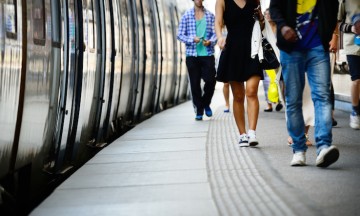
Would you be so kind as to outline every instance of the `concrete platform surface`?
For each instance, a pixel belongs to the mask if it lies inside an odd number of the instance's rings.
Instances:
[[[336,163],[324,170],[315,166],[316,147],[310,147],[307,152],[307,167],[291,167],[292,150],[287,145],[287,133],[284,111],[267,113],[263,112],[265,105],[262,87],[259,87],[260,107],[257,135],[260,145],[255,148],[239,148],[237,144],[239,137],[232,113],[223,113],[224,103],[222,92],[222,83],[217,86],[211,107],[215,113],[212,118],[204,117],[204,121],[195,121],[192,105],[190,101],[164,111],[141,123],[101,151],[55,190],[52,194],[30,214],[34,216],[93,215],[138,215],[145,216],[192,215],[196,216],[237,215],[359,215],[360,207],[358,200],[360,196],[358,185],[360,178],[360,131],[349,128],[349,113],[337,110],[334,115],[339,124],[333,130],[333,142],[340,150],[340,158]],[[310,140],[314,143],[313,132],[315,128],[310,128]]]

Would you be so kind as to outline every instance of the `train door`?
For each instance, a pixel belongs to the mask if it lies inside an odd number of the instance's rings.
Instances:
[[[64,93],[66,89],[65,87],[64,78],[67,73],[65,64],[68,65],[67,60],[65,57],[65,48],[63,39],[64,37],[64,24],[63,15],[65,7],[61,7],[65,2],[55,1],[51,1],[51,25],[52,33],[51,31],[52,46],[50,64],[51,77],[52,82],[50,84],[50,110],[47,122],[47,134],[45,138],[44,158],[41,162],[43,163],[43,170],[51,173],[57,171],[53,169],[59,164],[59,159],[62,160],[59,156],[58,151],[60,142],[59,142],[64,121],[65,114]]]
[[[23,115],[22,113],[21,127],[19,137],[19,147],[17,152],[16,169],[32,163],[33,156],[35,159],[42,150],[46,133],[48,116],[51,114],[50,109],[50,100],[51,96],[49,95],[52,78],[52,74],[50,70],[51,46],[51,25],[50,0],[35,0],[30,2],[26,1],[28,30],[27,38],[26,73],[24,94]]]
[[[185,50],[184,45],[179,41],[177,41],[177,44],[179,56],[178,69],[179,77],[179,82],[178,87],[179,85],[177,96],[178,94],[178,99],[177,103],[185,102],[188,98],[187,97],[189,89],[188,86],[189,86],[188,81],[187,71],[186,64],[184,58],[185,55],[184,50]],[[181,15],[179,12],[177,7],[175,7],[175,15],[174,13],[176,26],[178,26],[180,21],[180,17]]]
[[[121,79],[123,63],[122,52],[123,41],[122,30],[122,25],[120,5],[120,1],[111,1],[112,5],[111,9],[113,19],[112,20],[113,24],[112,25],[112,33],[113,37],[112,38],[114,46],[112,51],[113,61],[112,65],[114,73],[113,74],[113,81],[114,79],[113,86],[113,93],[112,102],[113,100],[112,107],[110,113],[110,122],[111,130],[108,130],[107,138],[113,133],[115,133],[117,125],[118,119],[117,114],[120,101]]]
[[[24,78],[26,68],[21,67],[27,59],[22,56],[26,54],[26,44],[23,44],[23,38],[26,38],[26,29],[23,29],[23,23],[26,23],[26,17],[24,17],[22,12],[24,9],[21,1],[12,0],[0,1],[0,153],[0,179],[9,172],[10,162],[15,160],[14,156],[12,156],[12,152],[17,152],[17,141],[13,139],[16,138],[16,129],[22,119],[18,119],[18,113],[22,113],[23,88],[24,84],[22,78]]]
[[[157,87],[158,85],[158,93],[156,103],[156,111],[158,112],[166,108],[166,105],[164,100],[165,98],[166,85],[167,71],[167,50],[168,52],[167,43],[167,34],[166,30],[165,21],[166,18],[164,12],[163,4],[162,0],[155,0],[158,15],[160,34],[160,41],[159,41],[161,57],[160,60],[160,70],[158,78]]]
[[[53,143],[50,148],[49,153],[45,160],[44,169],[45,170],[51,173],[56,172],[63,172],[64,161],[66,157],[65,153],[70,150],[68,146],[73,144],[69,142],[69,139],[76,114],[74,114],[76,88],[76,69],[75,40],[76,36],[75,29],[75,4],[74,0],[63,0],[57,3],[53,2],[52,9],[54,16],[61,11],[60,23],[56,24],[56,16],[52,24],[54,29],[58,29],[52,34],[55,34],[62,29],[61,34],[61,46],[62,46],[60,67],[61,72],[59,86],[59,93],[57,111],[57,120],[54,133]],[[57,40],[55,44],[60,42]]]
[[[133,119],[133,113],[134,103],[136,96],[136,72],[135,64],[136,58],[135,35],[134,12],[130,0],[119,0],[120,6],[121,27],[122,37],[123,35],[122,54],[123,60],[122,69],[120,93],[120,99],[118,107],[117,115],[119,119],[119,124],[118,126],[120,129],[131,124]]]
[[[113,16],[112,5],[109,0],[100,0],[101,30],[101,38],[102,58],[101,73],[102,77],[100,86],[100,97],[101,101],[99,109],[99,114],[100,116],[98,125],[95,127],[94,134],[96,134],[96,141],[97,145],[105,144],[104,139],[106,135],[109,124],[110,113],[112,104],[113,89],[114,79],[114,57],[115,53],[113,52],[114,48],[113,27]]]
[[[165,72],[166,76],[164,90],[164,104],[165,108],[170,107],[174,105],[174,98],[176,86],[176,71],[174,71],[174,59],[175,57],[173,52],[174,48],[174,37],[172,29],[173,29],[172,24],[172,18],[170,13],[171,11],[171,7],[169,2],[165,1],[163,2],[164,6],[163,7],[165,26],[166,36],[165,34],[166,40],[166,63]]]
[[[180,100],[180,91],[183,86],[181,85],[185,76],[182,70],[182,57],[183,53],[181,51],[181,42],[177,40],[177,28],[179,25],[179,19],[177,9],[175,5],[171,5],[171,14],[172,32],[174,44],[174,57],[175,55],[174,62],[174,69],[176,72],[176,82],[175,97],[174,95],[175,100],[175,104],[178,104]]]
[[[177,31],[178,21],[176,18],[176,12],[175,7],[172,3],[169,7],[169,9],[171,20],[172,43],[173,51],[173,59],[172,63],[173,63],[172,67],[173,79],[173,87],[172,85],[174,92],[173,96],[174,98],[172,103],[177,104],[179,100],[179,94],[181,78],[181,63],[180,65],[181,54],[179,51],[179,42],[177,39]]]
[[[138,119],[141,120],[147,118],[151,115],[153,110],[152,108],[155,100],[154,96],[156,81],[155,79],[156,77],[155,59],[157,54],[156,51],[156,41],[157,43],[156,34],[156,26],[155,17],[152,0],[144,0],[140,2],[142,11],[142,27],[143,35],[139,38],[143,38],[140,42],[141,47],[143,47],[142,53],[139,55],[144,55],[144,59],[142,64],[143,66],[140,76],[142,76],[142,83],[138,84],[142,85],[141,90],[140,106],[138,108]]]
[[[79,17],[78,26],[78,31],[79,31],[77,43],[79,47],[79,51],[82,55],[82,61],[81,76],[79,82],[83,85],[81,85],[78,114],[79,116],[77,127],[76,135],[74,139],[77,147],[74,151],[74,156],[77,155],[79,163],[80,162],[87,157],[88,151],[86,144],[94,145],[96,140],[96,134],[93,133],[95,128],[98,126],[100,114],[100,108],[102,105],[101,91],[103,84],[102,82],[104,77],[101,70],[102,62],[101,37],[100,33],[101,31],[99,1],[95,0],[77,0],[78,4]]]
[[[151,8],[152,7],[154,15],[154,25],[155,29],[153,31],[155,35],[155,39],[154,43],[156,44],[155,49],[153,52],[155,65],[154,63],[154,68],[156,72],[154,82],[155,80],[155,89],[153,98],[154,98],[153,110],[153,114],[159,111],[159,104],[160,88],[161,84],[162,64],[162,36],[160,18],[159,10],[157,0],[153,0]]]
[[[136,121],[138,116],[139,111],[139,107],[141,103],[141,95],[143,84],[142,86],[143,81],[144,63],[145,60],[144,55],[144,44],[143,40],[144,36],[143,27],[143,15],[140,0],[133,1],[129,1],[132,8],[133,14],[134,37],[134,42],[133,46],[134,52],[134,56],[133,56],[135,64],[134,71],[135,76],[134,83],[132,83],[135,97],[131,104],[133,112],[131,121]]]

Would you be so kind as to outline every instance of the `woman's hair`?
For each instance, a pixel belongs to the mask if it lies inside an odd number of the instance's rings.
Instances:
[[[260,0],[247,0],[254,3],[258,5],[260,4]]]

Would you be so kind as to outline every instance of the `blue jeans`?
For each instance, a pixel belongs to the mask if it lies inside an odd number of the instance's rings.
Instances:
[[[329,53],[324,51],[323,46],[319,46],[305,51],[293,51],[289,54],[281,50],[281,56],[282,72],[284,77],[285,87],[286,112],[288,133],[293,138],[293,152],[303,152],[307,150],[305,133],[305,127],[302,109],[302,99],[305,82],[305,72],[307,72],[308,82],[311,89],[311,96],[314,104],[315,114],[315,138],[318,155],[322,148],[330,147],[332,140],[332,118],[331,114],[332,110],[330,96],[330,89],[331,85],[330,74],[330,66]]]

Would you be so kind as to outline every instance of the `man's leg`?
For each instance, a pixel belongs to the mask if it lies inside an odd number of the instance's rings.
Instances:
[[[322,148],[331,146],[332,138],[332,121],[331,92],[330,63],[329,54],[325,52],[322,46],[319,46],[312,49],[308,52],[307,59],[306,58],[308,67],[307,66],[308,79],[311,90],[311,96],[314,104],[315,114],[315,138],[317,149],[318,155]]]
[[[281,58],[282,70],[285,86],[285,100],[286,104],[287,126],[288,132],[293,141],[292,147],[294,152],[304,152],[307,150],[305,133],[305,125],[302,110],[302,101],[303,91],[305,83],[305,68],[304,55],[300,52],[294,52],[288,53],[281,51]]]
[[[200,115],[202,116],[204,111],[203,110],[204,108],[202,102],[202,92],[200,84],[201,78],[201,65],[199,60],[198,57],[187,57],[186,59],[186,63],[188,71],[190,83],[192,98],[193,104],[196,114],[196,115]]]
[[[353,110],[350,116],[350,127],[354,129],[360,129],[360,77],[360,56],[351,55],[347,55],[348,64],[349,66],[352,83],[351,86],[351,97]]]
[[[339,151],[335,146],[331,145],[332,139],[332,120],[331,111],[332,113],[330,94],[331,82],[330,73],[330,65],[329,54],[325,52],[322,46],[318,46],[310,50],[306,58],[308,67],[307,66],[309,84],[311,88],[312,99],[314,103],[315,113],[315,138],[317,150],[316,166],[321,167],[327,167],[338,160],[339,156]]]
[[[215,88],[216,83],[215,74],[216,76],[215,65],[215,60],[213,56],[207,56],[205,57],[200,57],[202,62],[202,77],[205,83],[204,86],[204,93],[202,97],[202,101],[203,105],[205,108],[210,106],[211,100],[213,96]]]

